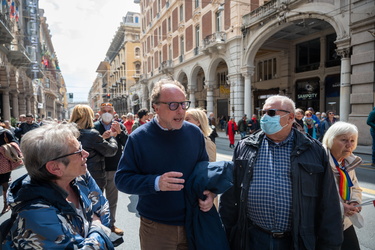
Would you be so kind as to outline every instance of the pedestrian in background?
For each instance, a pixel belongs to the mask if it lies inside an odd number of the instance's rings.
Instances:
[[[141,249],[145,250],[164,249],[188,250],[187,235],[185,228],[186,205],[185,200],[184,183],[190,176],[198,162],[208,161],[203,134],[198,127],[184,120],[186,111],[191,103],[186,100],[186,93],[182,84],[173,80],[162,79],[154,85],[151,95],[152,106],[155,112],[155,117],[149,122],[141,126],[131,133],[126,144],[115,178],[116,185],[120,191],[130,194],[136,194],[140,197],[136,208],[140,215],[140,227],[139,232]],[[213,205],[214,194],[206,190],[201,194],[207,197],[204,201],[198,199],[200,209],[205,212],[209,211]]]
[[[230,142],[229,146],[230,148],[234,148],[235,139],[235,135],[238,129],[236,122],[234,121],[234,117],[230,117],[230,119],[227,124],[226,131],[226,135],[227,133]]]
[[[12,171],[23,163],[22,160],[22,154],[19,147],[17,139],[13,135],[9,130],[4,128],[0,128],[0,184],[2,187],[3,204],[3,208],[1,212],[1,215],[9,211],[11,207],[7,203],[7,190],[9,186],[10,179]],[[4,123],[0,123],[0,127],[5,127]],[[11,157],[13,153],[16,158]]]
[[[304,125],[303,121],[304,115],[304,111],[302,109],[298,108],[296,109],[295,110],[295,128],[299,131],[303,133],[305,133]]]
[[[73,109],[71,117],[69,122],[76,123],[78,128],[80,132],[80,135],[78,139],[82,144],[83,149],[87,151],[90,155],[87,160],[87,167],[91,175],[94,179],[98,185],[101,190],[103,191],[106,185],[105,157],[111,157],[115,155],[118,149],[117,142],[114,138],[117,134],[117,132],[110,130],[102,137],[96,129],[94,129],[93,119],[94,117],[94,113],[92,109],[87,105],[76,105]]]
[[[245,113],[240,121],[239,119],[237,126],[238,124],[238,129],[240,133],[241,137],[242,140],[245,136],[246,136],[248,128],[248,125],[247,116]]]
[[[205,139],[206,150],[209,157],[209,161],[211,162],[215,162],[216,160],[216,147],[215,143],[211,140],[209,136],[211,135],[212,131],[211,127],[209,125],[208,120],[204,111],[200,109],[188,109],[186,112],[185,116],[185,120],[199,127],[200,128]]]
[[[310,135],[312,138],[317,139],[317,131],[316,133],[317,127],[315,126],[316,124],[316,122],[312,117],[313,114],[312,113],[310,110],[306,110],[308,111],[305,111],[305,115],[303,119],[305,133]]]
[[[325,150],[317,141],[293,128],[295,117],[295,104],[291,99],[285,96],[276,95],[266,99],[263,109],[263,115],[260,121],[261,130],[240,141],[236,148],[233,156],[234,168],[234,186],[222,195],[219,210],[232,250],[265,249],[277,249],[281,250],[300,249],[335,249],[339,250],[342,242],[342,230],[340,206],[336,188],[333,179],[333,174]]]
[[[149,113],[147,109],[145,108],[140,109],[137,113],[138,119],[134,121],[134,123],[132,127],[132,132],[140,126],[146,123],[147,123],[148,119],[148,113]]]
[[[248,125],[250,131],[250,135],[251,134],[260,129],[260,125],[256,114],[253,114],[251,119],[249,120]]]
[[[370,127],[370,132],[372,139],[372,163],[371,165],[375,167],[375,106],[372,111],[369,114],[367,120],[367,125],[371,126]]]
[[[334,124],[337,120],[334,116],[335,116],[335,113],[331,110],[327,111],[327,113],[328,115],[321,124],[320,140],[321,142],[326,132],[329,128],[330,126]]]
[[[125,128],[126,126],[127,134],[130,135],[132,131],[132,127],[134,123],[134,114],[130,113],[128,113],[126,117],[126,121],[124,123]]]
[[[72,124],[53,124],[44,125],[25,134],[21,143],[21,149],[24,153],[24,161],[27,173],[13,182],[9,189],[8,201],[15,217],[11,217],[11,228],[2,249],[115,249],[109,237],[109,213],[107,201],[87,170],[86,162],[89,155],[87,151],[83,150],[82,146],[77,139],[80,131]]]
[[[360,250],[358,239],[352,222],[359,228],[363,227],[363,217],[359,214],[362,208],[363,207],[355,207],[362,203],[362,191],[359,185],[355,170],[362,163],[362,159],[359,157],[354,155],[353,152],[356,149],[358,140],[358,130],[356,126],[352,124],[344,122],[337,122],[330,127],[326,132],[322,142],[328,154],[331,168],[334,174],[334,178],[338,192],[340,201],[343,220],[343,230],[344,240],[341,247],[341,250]]]
[[[25,122],[22,122],[19,126],[15,131],[15,135],[18,139],[20,143],[22,138],[27,132],[28,132],[34,129],[39,127],[39,125],[34,122],[34,116],[31,114],[27,114],[25,120]]]
[[[108,139],[111,135],[108,131],[113,131],[117,135],[113,135],[113,137],[117,143],[117,151],[115,155],[110,157],[105,157],[106,183],[104,187],[105,195],[109,203],[110,215],[111,220],[110,225],[111,231],[121,236],[125,233],[123,230],[115,226],[118,197],[118,191],[115,185],[114,178],[120,158],[128,136],[125,126],[121,123],[115,120],[115,111],[113,105],[110,103],[102,103],[99,112],[101,117],[100,120],[94,123],[94,127],[104,139]]]

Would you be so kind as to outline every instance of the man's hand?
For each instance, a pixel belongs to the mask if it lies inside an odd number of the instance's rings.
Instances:
[[[111,137],[111,130],[109,130],[105,131],[102,135],[103,139],[107,139]]]
[[[200,199],[199,200],[199,206],[201,211],[206,212],[210,211],[213,205],[214,198],[216,197],[216,194],[213,193],[208,190],[206,190],[202,193],[207,197],[204,201]]]
[[[111,131],[116,132],[118,134],[122,133],[121,132],[121,128],[120,124],[116,121],[113,121],[111,127]]]
[[[184,175],[180,172],[175,172],[171,171],[171,172],[164,173],[164,174],[160,176],[159,181],[159,189],[162,191],[179,191],[183,189],[185,180],[181,178]]]

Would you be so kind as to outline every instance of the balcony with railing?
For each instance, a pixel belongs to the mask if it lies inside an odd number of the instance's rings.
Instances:
[[[9,44],[11,45],[7,46],[9,51],[8,55],[8,59],[12,65],[13,65],[17,67],[24,65],[22,66],[28,66],[31,62],[31,60],[27,54],[25,49],[23,45],[19,44]]]
[[[204,52],[206,54],[214,53],[219,52],[224,52],[224,51],[226,47],[226,33],[224,32],[217,32],[215,33],[214,33],[205,37],[203,41],[203,45],[202,52]]]
[[[173,65],[173,61],[171,60],[166,60],[161,63],[161,70],[163,74],[172,74],[174,72]]]
[[[266,19],[277,12],[281,11],[285,11],[287,8],[287,6],[284,0],[273,0],[266,2],[264,5],[260,6],[248,14],[244,15],[242,19],[244,27],[248,27],[260,22]]]
[[[0,13],[0,44],[3,44],[10,43],[14,38],[11,32],[10,24],[9,15],[8,15],[4,13]]]

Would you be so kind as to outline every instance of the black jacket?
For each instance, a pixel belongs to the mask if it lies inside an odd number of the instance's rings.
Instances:
[[[122,155],[123,147],[124,147],[128,137],[127,131],[125,127],[122,123],[119,123],[121,128],[121,133],[117,135],[115,139],[116,139],[118,147],[117,151],[115,155],[110,157],[105,157],[105,170],[108,171],[117,171],[117,167],[120,159]],[[98,121],[94,123],[94,125],[95,129],[99,131],[100,135],[101,135],[106,131],[103,125],[100,121]]]
[[[116,140],[112,138],[105,140],[101,137],[98,131],[94,129],[80,129],[80,136],[78,139],[82,144],[83,149],[87,151],[89,155],[87,159],[87,167],[89,171],[105,171],[105,157],[110,157],[116,154],[118,148]]]
[[[294,249],[339,249],[343,240],[341,214],[337,191],[327,156],[323,148],[319,142],[293,129],[294,136],[293,147],[291,155],[292,205],[292,233]],[[252,175],[254,164],[256,160],[258,151],[265,135],[263,131],[259,131],[240,141],[237,146],[234,153],[233,160],[235,164],[234,173],[234,186],[221,196],[220,212],[232,249],[240,250],[243,249],[252,249],[247,244],[248,235],[247,228],[251,226],[247,219],[246,210],[248,197],[249,185]]]

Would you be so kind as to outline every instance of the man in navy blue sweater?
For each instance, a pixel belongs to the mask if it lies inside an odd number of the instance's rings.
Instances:
[[[185,88],[177,81],[163,79],[156,83],[151,95],[152,105],[156,115],[151,121],[141,126],[130,135],[127,142],[115,176],[115,182],[118,189],[126,193],[139,195],[137,210],[141,216],[140,229],[140,244],[142,249],[188,249],[185,227],[185,195],[183,190],[185,182],[189,177],[197,163],[201,161],[208,161],[204,138],[199,128],[189,123],[184,121],[185,111],[189,108],[190,102],[186,100]],[[214,194],[206,190],[204,194],[208,197],[205,201],[199,200],[200,209],[205,212],[209,211],[213,205]]]

